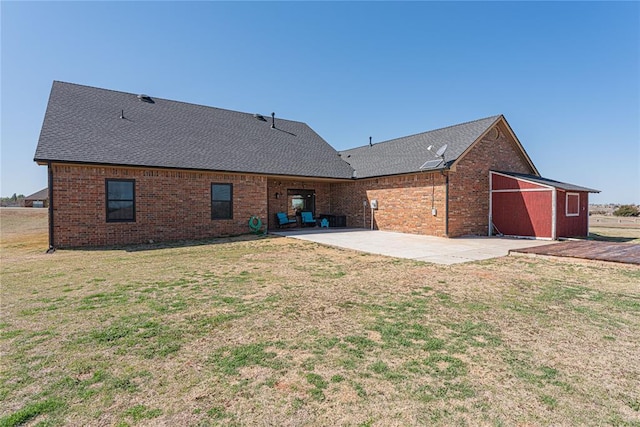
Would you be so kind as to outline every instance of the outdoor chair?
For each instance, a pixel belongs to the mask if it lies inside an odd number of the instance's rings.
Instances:
[[[303,212],[305,211],[301,212],[301,217],[302,225],[305,226],[311,226],[315,227],[316,225],[316,221],[313,217],[313,216],[312,212]]]
[[[278,222],[278,228],[280,228],[284,226],[288,226],[293,224],[297,224],[297,223],[296,219],[291,219],[283,212],[277,212],[276,214],[276,218]]]

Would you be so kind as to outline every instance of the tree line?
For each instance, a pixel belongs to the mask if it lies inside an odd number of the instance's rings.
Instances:
[[[11,197],[4,197],[0,198],[0,206],[5,207],[19,207],[24,206],[24,202],[25,196],[22,194],[18,194],[14,193]]]

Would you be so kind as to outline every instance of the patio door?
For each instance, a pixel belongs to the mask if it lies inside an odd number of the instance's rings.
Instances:
[[[288,203],[288,216],[298,215],[303,211],[308,211],[312,213],[315,218],[315,190],[303,189],[287,189]]]

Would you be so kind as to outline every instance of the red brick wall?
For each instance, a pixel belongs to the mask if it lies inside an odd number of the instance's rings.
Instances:
[[[386,231],[443,236],[445,235],[445,188],[443,175],[439,173],[417,173],[398,176],[364,179],[349,182],[332,184],[332,214],[347,215],[347,226],[352,227],[362,227],[369,228],[371,224],[371,212],[370,205],[363,209],[363,200],[367,200],[368,204],[374,199],[378,201],[378,208],[374,213],[374,228]],[[434,206],[437,210],[437,216],[432,216],[432,196]]]
[[[440,236],[446,236],[445,203],[445,177],[440,173],[417,173],[397,176],[338,182],[282,179],[251,175],[190,171],[53,164],[54,215],[54,246],[60,247],[113,245],[201,238],[248,233],[248,219],[256,214],[271,228],[275,227],[274,214],[279,211],[289,212],[287,189],[315,190],[316,196],[316,214],[346,215],[348,227],[370,227],[371,211],[368,205],[363,211],[363,200],[378,200],[379,206],[374,215],[374,227],[381,230]],[[489,170],[534,173],[508,132],[500,122],[497,135],[491,131],[469,151],[450,173],[449,196],[449,237],[488,234],[489,184]],[[136,180],[136,221],[131,223],[106,223],[105,182],[107,178]],[[211,183],[233,183],[233,220],[211,220],[210,189]],[[432,204],[437,210],[437,215],[432,216]]]
[[[514,141],[502,124],[498,123],[497,128],[499,132],[489,131],[486,136],[475,145],[460,161],[456,166],[455,171],[450,171],[449,206],[449,237],[455,237],[465,235],[488,235],[489,195],[489,171],[493,170],[523,173],[534,173]]]
[[[267,209],[266,195],[267,179],[263,176],[190,171],[53,164],[54,247],[67,247],[115,245],[188,239],[199,239],[247,233],[249,217],[256,215],[266,219]],[[105,179],[135,179],[136,221],[120,223],[106,222]],[[233,220],[211,220],[211,187],[212,183],[233,183]]]

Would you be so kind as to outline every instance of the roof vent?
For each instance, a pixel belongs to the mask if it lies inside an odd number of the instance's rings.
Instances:
[[[149,96],[145,94],[139,94],[137,97],[140,101],[148,103],[154,103],[153,99]]]
[[[256,118],[258,120],[266,122],[267,121],[265,117],[263,115],[259,114],[254,114],[254,118]]]

